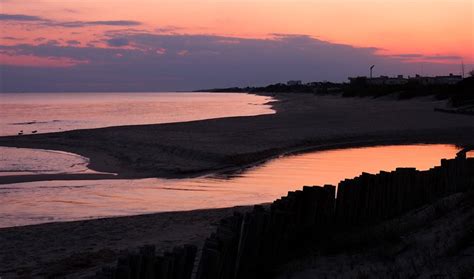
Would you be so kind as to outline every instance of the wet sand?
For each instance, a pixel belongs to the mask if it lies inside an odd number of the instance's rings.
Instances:
[[[316,150],[394,144],[429,143],[446,143],[464,146],[474,144],[474,122],[472,116],[437,112],[434,108],[444,106],[444,101],[438,101],[427,98],[402,101],[388,99],[356,98],[342,98],[334,96],[316,96],[312,94],[293,94],[273,94],[277,101],[272,104],[277,114],[245,117],[235,117],[167,124],[124,126],[71,131],[58,133],[0,137],[0,146],[21,147],[59,150],[78,154],[90,158],[89,168],[99,172],[118,173],[114,176],[103,175],[104,179],[159,177],[167,178],[196,176],[211,172],[233,170],[257,163],[281,154],[309,150]],[[6,183],[61,179],[101,179],[101,176],[64,175],[58,176],[53,175],[40,177],[28,176],[0,178],[0,183]]]
[[[42,181],[63,180],[93,180],[110,179],[114,179],[118,177],[113,174],[105,174],[89,173],[91,174],[74,173],[70,174],[66,173],[59,173],[57,174],[40,174],[18,175],[8,175],[0,177],[0,184],[10,184],[28,182]]]

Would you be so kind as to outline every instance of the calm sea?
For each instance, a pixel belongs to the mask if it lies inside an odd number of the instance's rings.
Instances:
[[[238,93],[161,93],[4,93],[0,94],[0,135],[16,135],[21,132],[25,134],[55,132],[77,129],[95,128],[113,126],[164,123],[178,122],[236,116],[248,116],[274,113],[268,102],[274,100],[269,97]]]
[[[0,93],[0,136],[9,135],[56,132],[79,129],[97,128],[113,126],[179,122],[235,116],[248,116],[274,113],[268,102],[274,100],[270,97],[239,93],[227,93],[162,92],[158,93]],[[87,169],[88,159],[75,154],[54,151],[8,148],[0,147],[0,177],[6,175],[13,175],[45,173],[75,173],[94,172]]]

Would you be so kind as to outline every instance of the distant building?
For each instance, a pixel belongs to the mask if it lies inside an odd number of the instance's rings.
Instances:
[[[359,76],[355,77],[348,77],[348,78],[350,82],[350,84],[362,83],[366,83],[366,82],[368,78],[365,76]]]
[[[377,77],[370,79],[370,77],[367,81],[368,84],[375,85],[402,85],[408,83],[408,79],[404,78],[403,75],[398,75],[397,77],[393,77],[383,76]]]
[[[397,77],[379,76],[381,77],[368,78],[364,76],[360,77],[349,77],[350,83],[353,84],[357,82],[365,82],[366,84],[373,85],[402,85],[408,83],[408,79],[403,77],[403,75],[398,75]]]
[[[302,85],[302,81],[300,80],[291,80],[287,82],[288,87],[289,86]]]
[[[409,82],[417,82],[424,85],[432,85],[455,84],[459,82],[463,79],[461,75],[453,75],[452,73],[447,76],[424,77],[419,75],[412,77],[405,78],[403,75],[399,75],[396,77],[381,76],[379,77],[369,78],[365,76],[355,77],[349,77],[350,83],[353,84],[359,83],[363,83],[371,85],[401,85],[406,84]]]
[[[435,77],[437,82],[440,84],[455,84],[463,80],[463,79],[462,75],[454,75],[451,73],[450,72],[449,76],[437,76]]]
[[[455,84],[459,82],[463,79],[461,75],[454,75],[451,73],[447,76],[425,77],[417,75],[413,79],[413,80],[425,85],[434,85],[451,84]]]

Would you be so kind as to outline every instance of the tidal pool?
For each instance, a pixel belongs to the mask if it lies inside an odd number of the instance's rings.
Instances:
[[[362,172],[376,173],[382,170],[389,171],[399,167],[415,167],[420,170],[425,170],[440,164],[441,159],[455,157],[458,148],[452,145],[400,145],[332,150],[284,156],[270,160],[262,164],[231,175],[218,174],[186,179],[158,179],[108,180],[46,181],[0,185],[0,227],[6,227],[60,221],[66,221],[105,217],[130,215],[159,212],[189,210],[205,208],[219,208],[240,205],[247,205],[270,202],[284,195],[289,191],[300,189],[305,185],[337,184],[341,180],[357,176]],[[85,171],[80,164],[78,172]],[[66,154],[56,153],[62,157]],[[75,157],[80,161],[85,159]],[[49,153],[52,157],[55,153]]]

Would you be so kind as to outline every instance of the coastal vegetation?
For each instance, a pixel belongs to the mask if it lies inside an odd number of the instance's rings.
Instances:
[[[313,82],[296,84],[288,83],[278,83],[265,86],[251,87],[241,87],[220,88],[204,90],[199,91],[218,92],[240,92],[259,93],[263,92],[272,93],[309,93],[325,95],[330,94],[342,95],[344,97],[368,97],[377,98],[392,95],[401,100],[430,96],[440,100],[448,100],[453,107],[474,106],[474,76],[470,76],[454,84],[425,84],[415,79],[409,79],[407,83],[401,84],[371,84],[366,77],[360,77],[356,78],[350,83],[318,82]]]

